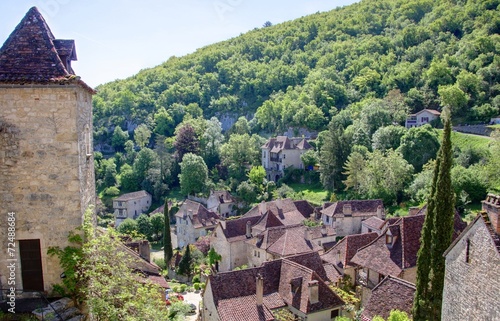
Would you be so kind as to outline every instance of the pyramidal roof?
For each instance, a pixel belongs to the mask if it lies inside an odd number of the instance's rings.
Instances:
[[[32,7],[11,34],[0,49],[0,83],[11,83],[16,84],[37,83],[39,84],[76,82],[93,92],[93,89],[89,87],[75,76],[69,62],[71,60],[76,60],[76,52],[73,40],[60,40],[55,38],[45,20],[39,11],[36,7]]]

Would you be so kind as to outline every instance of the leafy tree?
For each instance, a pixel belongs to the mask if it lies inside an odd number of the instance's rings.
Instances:
[[[260,139],[254,135],[250,136],[247,134],[241,135],[237,134],[233,134],[226,143],[221,146],[221,158],[222,164],[228,168],[231,177],[239,181],[243,180],[245,178],[246,164],[258,164],[260,159]]]
[[[178,273],[182,275],[184,275],[190,277],[192,273],[191,265],[192,261],[190,246],[189,243],[185,248],[185,250],[180,262],[179,261]]]
[[[349,156],[344,167],[345,171],[344,173],[347,177],[345,181],[343,182],[346,186],[346,190],[352,189],[358,193],[361,189],[361,185],[363,182],[363,177],[364,173],[363,171],[366,165],[366,161],[364,155],[354,150]]]
[[[174,146],[176,149],[176,158],[179,162],[183,160],[184,155],[188,153],[197,154],[199,153],[199,140],[196,134],[194,128],[188,124],[180,128],[175,138]]]
[[[141,234],[145,236],[149,241],[152,241],[152,227],[151,223],[150,218],[149,216],[145,214],[141,214],[136,220],[137,224],[137,231]]]
[[[425,125],[423,126],[410,128],[401,138],[401,143],[398,150],[409,163],[414,166],[416,171],[420,172],[424,164],[428,162],[430,159],[434,159],[439,148],[439,140],[436,131],[429,125]]]
[[[154,133],[159,134],[157,135],[171,136],[173,133],[175,129],[175,122],[173,118],[169,112],[163,107],[161,107],[154,115],[154,120],[156,124],[155,128],[154,129]]]
[[[125,146],[125,142],[129,139],[129,135],[127,131],[123,131],[120,126],[116,126],[114,130],[111,142],[112,146],[117,150],[123,150]]]
[[[260,166],[253,166],[248,174],[248,177],[252,184],[258,187],[263,186],[266,175],[266,171],[263,167],[259,165]]]
[[[448,107],[454,114],[463,114],[467,105],[468,97],[458,86],[454,85],[450,85],[446,86],[439,86],[438,92],[440,97],[442,106]]]
[[[388,125],[390,126],[381,127],[375,131],[372,137],[372,148],[377,150],[384,151],[391,149],[396,150],[400,146],[401,140],[405,133],[406,133],[406,129],[404,127],[395,125]]]
[[[301,160],[304,165],[305,168],[308,168],[317,165],[319,161],[317,152],[311,149],[310,149],[300,156]]]
[[[143,148],[147,145],[149,144],[149,140],[151,136],[151,132],[148,127],[144,124],[140,124],[134,131],[134,139],[136,143],[139,148]]]
[[[221,123],[216,117],[212,117],[207,123],[207,127],[203,135],[204,154],[204,158],[206,162],[210,168],[214,167],[219,161],[220,148],[224,140],[224,135],[222,134],[222,130]]]
[[[239,196],[242,200],[248,204],[250,204],[256,202],[257,196],[258,195],[257,188],[254,184],[247,182],[249,181],[244,181],[238,185],[237,190],[236,190]]]
[[[387,321],[409,321],[411,320],[407,313],[402,311],[396,310],[391,310],[390,313],[389,318],[388,316]],[[375,316],[373,319],[373,321],[384,321],[384,319],[383,318],[379,316]]]
[[[172,239],[171,241],[170,223],[169,210],[168,201],[169,200],[165,199],[163,216],[164,218],[163,244],[164,250],[164,259],[167,267],[170,266],[171,260],[173,256]]]
[[[229,132],[231,133],[229,134],[239,134],[241,135],[246,134],[250,134],[250,128],[248,120],[243,116],[240,116],[235,123],[231,128]]]
[[[135,191],[139,189],[137,178],[132,167],[133,166],[127,165],[129,164],[125,164],[121,167],[120,172],[119,178],[118,180],[123,191]]]
[[[157,154],[152,150],[146,147],[145,147],[139,151],[135,160],[133,164],[133,171],[138,183],[142,185],[143,181],[147,178],[148,172],[154,165],[157,160]]]
[[[138,226],[137,221],[134,220],[130,218],[126,218],[118,227],[118,232],[125,235],[134,235],[138,230]]]
[[[204,191],[208,177],[208,169],[202,157],[190,153],[184,155],[183,160],[180,164],[181,173],[179,175],[179,179],[181,188],[181,192],[185,195],[190,195]]]
[[[164,215],[161,213],[156,213],[150,216],[151,228],[152,236],[156,237],[152,239],[158,239],[161,234],[162,236],[165,228]]]

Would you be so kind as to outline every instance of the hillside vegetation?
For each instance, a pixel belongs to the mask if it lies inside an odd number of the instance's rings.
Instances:
[[[185,57],[172,57],[160,66],[141,71],[137,75],[100,86],[94,100],[94,124],[96,145],[111,144],[117,153],[111,155],[96,154],[96,180],[101,195],[112,197],[124,192],[146,189],[159,204],[170,190],[180,185],[182,194],[203,194],[212,189],[228,189],[248,203],[301,194],[284,185],[301,182],[322,187],[327,193],[319,197],[382,198],[387,205],[409,201],[419,203],[427,198],[433,165],[440,142],[440,132],[426,125],[408,130],[402,126],[408,114],[425,108],[450,109],[452,118],[458,123],[483,122],[498,114],[500,105],[500,0],[366,0],[350,6],[312,15],[277,25],[258,28],[238,37],[202,48]],[[500,157],[500,143],[495,139],[484,141],[468,136],[454,135],[454,166],[452,174],[458,206],[483,199],[487,191],[500,191],[500,179],[497,175]],[[260,147],[269,135],[281,134],[290,127],[317,132],[314,150],[304,154],[309,165],[318,165],[319,171],[306,172],[289,168],[281,182],[268,182],[261,161]]]
[[[137,125],[146,122],[155,133],[168,136],[173,134],[175,127],[196,104],[201,108],[205,117],[229,115],[253,117],[256,112],[255,124],[274,133],[281,131],[289,126],[304,127],[315,130],[324,129],[332,115],[338,110],[359,102],[369,97],[384,98],[393,90],[399,90],[411,112],[427,108],[439,108],[443,104],[453,105],[453,116],[477,120],[485,120],[497,113],[500,102],[498,81],[500,74],[500,13],[498,0],[375,0],[366,0],[349,6],[324,13],[319,13],[274,26],[258,28],[238,37],[199,49],[195,53],[182,57],[172,57],[160,66],[141,71],[137,75],[100,86],[94,100],[95,128],[100,139],[106,139],[114,126]]]

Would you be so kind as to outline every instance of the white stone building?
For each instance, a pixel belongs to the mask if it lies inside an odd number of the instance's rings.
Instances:
[[[435,110],[429,109],[424,109],[416,113],[408,115],[405,125],[406,128],[418,127],[423,125],[428,124],[432,121],[440,117],[440,112]]]
[[[133,192],[124,194],[118,197],[113,200],[113,204],[115,220],[115,227],[119,226],[124,220],[128,218],[135,219],[140,215],[147,212],[151,205],[152,201],[152,196],[146,191],[142,190],[142,191]]]
[[[206,209],[202,204],[186,199],[175,215],[176,219],[176,226],[177,246],[181,248],[189,244],[194,244],[199,237],[207,235],[209,232],[214,230],[220,219],[219,215]]]

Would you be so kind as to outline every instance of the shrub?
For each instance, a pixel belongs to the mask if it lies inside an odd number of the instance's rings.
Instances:
[[[184,293],[186,290],[188,286],[185,284],[181,284],[180,287],[181,292],[180,290],[179,292]]]
[[[196,291],[200,290],[201,288],[201,287],[200,283],[194,283],[193,286]]]
[[[193,283],[199,283],[200,281],[200,277],[199,275],[195,275],[192,280]]]

